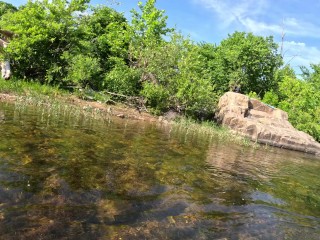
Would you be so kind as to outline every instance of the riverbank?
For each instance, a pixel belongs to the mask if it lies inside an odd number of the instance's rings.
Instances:
[[[82,99],[78,92],[73,93],[54,87],[31,82],[19,81],[14,80],[12,81],[0,81],[0,101],[13,102],[17,102],[35,105],[48,105],[46,106],[61,104],[77,107],[85,111],[96,111],[119,117],[144,121],[154,122],[158,120],[158,118],[146,112],[140,112],[136,109],[132,108],[120,103],[111,104],[107,104],[101,101],[93,99],[89,100],[85,100],[86,96],[83,94]]]
[[[107,103],[101,101],[106,101],[105,97],[98,95],[94,96],[90,101],[83,93],[73,93],[54,87],[31,82],[20,81],[16,81],[0,81],[0,101],[5,102],[9,102],[21,105],[30,105],[44,107],[53,111],[63,108],[68,108],[68,111],[75,112],[75,114],[84,114],[91,117],[106,119],[112,117],[118,117],[118,118],[157,124],[175,131],[183,131],[190,136],[191,135],[202,135],[209,139],[219,138],[222,141],[228,141],[240,144],[246,146],[252,146],[257,147],[258,145],[242,137],[234,135],[232,132],[227,129],[217,125],[213,121],[203,122],[199,122],[181,116],[174,120],[171,116],[157,116],[145,111],[117,102]],[[86,101],[82,98],[87,98]]]
[[[112,104],[112,105],[94,101],[83,100],[76,96],[71,94],[64,94],[62,95],[58,94],[54,96],[37,94],[38,95],[30,94],[25,94],[21,95],[13,92],[7,93],[0,92],[0,101],[4,102],[8,102],[24,104],[29,105],[41,105],[51,107],[55,105],[60,105],[64,104],[70,107],[75,107],[81,110],[88,112],[88,111],[93,112],[92,111],[103,114],[107,114],[111,116],[116,116],[116,117],[149,122],[155,122],[159,121],[159,118],[148,113],[144,112],[140,112],[137,110],[120,103]]]

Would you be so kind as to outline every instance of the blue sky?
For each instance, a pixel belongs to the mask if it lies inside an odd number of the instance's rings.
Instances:
[[[219,44],[221,40],[227,38],[228,34],[237,31],[241,31],[252,32],[257,35],[266,36],[273,35],[276,42],[280,43],[282,32],[285,32],[284,45],[284,50],[285,62],[290,64],[296,71],[299,65],[309,66],[310,63],[320,63],[320,0],[215,0],[157,0],[157,7],[166,11],[168,18],[168,25],[179,30],[185,35],[198,42],[202,41]],[[126,17],[130,18],[130,9],[137,8],[137,0],[93,0],[92,4],[105,4],[114,8],[124,13]],[[11,3],[17,6],[25,3],[25,0],[7,0]],[[119,5],[113,3],[119,2]]]

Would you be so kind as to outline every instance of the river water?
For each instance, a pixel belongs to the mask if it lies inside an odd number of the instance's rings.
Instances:
[[[274,148],[254,148],[237,145],[218,138],[209,141],[205,136],[191,135],[173,128],[122,119],[110,119],[102,121],[93,117],[75,114],[67,109],[54,110],[43,107],[28,107],[4,103],[0,103],[0,239],[262,239],[320,239],[320,159],[313,156]]]

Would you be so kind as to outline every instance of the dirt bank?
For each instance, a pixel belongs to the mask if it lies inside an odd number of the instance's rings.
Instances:
[[[138,111],[137,109],[129,107],[123,104],[119,104],[109,105],[104,103],[92,101],[88,101],[80,99],[75,96],[59,96],[55,97],[57,101],[70,105],[77,106],[83,109],[94,109],[104,113],[121,118],[143,121],[152,122],[158,122],[159,120],[164,121],[163,118],[151,115],[150,113]],[[14,102],[28,97],[24,96],[20,96],[12,94],[0,93],[0,102]]]

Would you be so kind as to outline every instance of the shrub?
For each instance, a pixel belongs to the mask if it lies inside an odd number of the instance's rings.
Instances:
[[[140,80],[140,71],[137,69],[128,67],[122,59],[116,59],[112,60],[115,61],[115,65],[111,71],[106,74],[104,79],[103,86],[106,90],[112,92],[126,95],[130,96],[133,96],[138,94],[141,88],[139,80]]]

